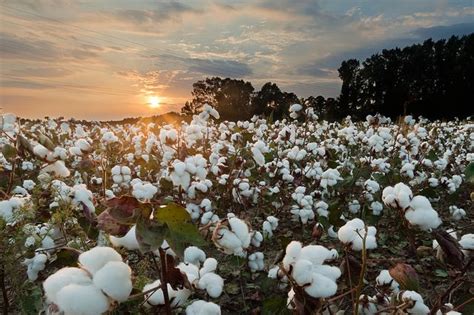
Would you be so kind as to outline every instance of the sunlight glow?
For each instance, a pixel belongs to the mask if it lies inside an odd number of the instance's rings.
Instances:
[[[156,96],[150,96],[148,99],[148,104],[150,108],[158,108],[160,105],[160,99]]]

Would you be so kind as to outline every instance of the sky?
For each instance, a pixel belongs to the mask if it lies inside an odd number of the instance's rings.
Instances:
[[[336,73],[341,61],[351,58],[363,59],[385,48],[403,47],[430,38],[437,39],[474,32],[474,0],[369,0],[225,0],[219,1],[197,0],[173,1],[151,0],[0,0],[0,106],[2,112],[12,112],[23,117],[35,118],[64,116],[82,119],[118,119],[126,117],[146,116],[179,110],[186,100],[191,99],[192,83],[207,77],[216,76],[237,78],[250,81],[257,91],[266,82],[274,82],[283,90],[296,93],[300,97],[317,96],[334,97],[339,94],[341,82]]]

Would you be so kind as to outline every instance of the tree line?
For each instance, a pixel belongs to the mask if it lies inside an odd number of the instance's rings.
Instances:
[[[434,119],[450,119],[456,117],[463,118],[474,114],[474,33],[461,37],[453,37],[436,41],[429,39],[420,44],[415,44],[404,48],[384,49],[361,62],[355,59],[344,60],[338,70],[342,83],[340,95],[336,98],[326,98],[320,95],[316,97],[300,98],[294,93],[282,91],[275,83],[268,82],[257,92],[250,82],[236,79],[215,77],[203,79],[193,84],[192,99],[185,104],[181,111],[185,115],[197,114],[206,103],[215,107],[220,112],[222,120],[244,120],[256,115],[270,116],[275,120],[288,116],[289,107],[296,102],[306,107],[312,107],[321,119],[336,120],[350,115],[355,119],[364,119],[369,114],[379,113],[392,118],[409,114]]]

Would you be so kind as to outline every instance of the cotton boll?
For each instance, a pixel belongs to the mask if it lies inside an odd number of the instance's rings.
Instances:
[[[335,294],[337,290],[337,284],[330,279],[320,274],[316,273],[311,273],[311,285],[304,287],[305,292],[311,296],[317,298],[323,298],[331,296]]]
[[[102,290],[108,296],[113,299],[119,302],[126,301],[132,290],[131,271],[130,267],[126,264],[122,262],[118,261],[111,261],[106,264],[99,270],[94,274],[93,281],[94,285]]]
[[[129,250],[137,250],[140,248],[136,236],[136,225],[133,225],[129,231],[127,232],[125,236],[121,237],[116,237],[111,235],[109,238],[113,246],[118,247],[123,247]]]
[[[92,285],[70,284],[59,291],[57,295],[57,305],[66,315],[93,315],[105,313],[109,307],[109,302],[107,298],[100,289]]]
[[[195,280],[199,279],[199,268],[193,264],[181,263],[176,267],[183,273],[185,273],[188,280],[191,284],[193,284]]]
[[[366,239],[365,245],[366,249],[372,249],[377,247],[375,235],[376,231],[375,227],[367,227],[367,232],[366,232],[365,228],[365,223],[357,218],[347,222],[347,223],[339,229],[338,234],[339,239],[342,243],[346,244],[350,244],[353,250],[358,251],[363,250],[364,238]],[[366,233],[368,235],[365,237]]]
[[[195,246],[190,246],[185,249],[184,254],[184,262],[193,264],[199,267],[201,262],[202,264],[206,259],[206,255],[204,251]]]
[[[255,252],[248,257],[248,265],[250,269],[252,272],[264,270],[264,254],[261,252]]]
[[[204,274],[214,272],[217,268],[218,263],[216,259],[214,258],[207,258],[204,262],[202,267],[199,272],[200,276],[203,276]]]
[[[24,260],[23,264],[27,266],[27,273],[29,280],[34,281],[38,278],[38,273],[44,269],[48,258],[45,254],[38,254],[37,252],[33,258],[27,259]]]
[[[164,297],[162,289],[158,289],[155,291],[153,291],[144,295],[144,300],[150,305],[163,305],[164,303]],[[142,292],[146,292],[157,288],[161,285],[161,280],[157,280],[153,282],[144,286]],[[171,286],[168,287],[171,288]]]
[[[399,285],[390,275],[389,271],[387,270],[381,270],[379,274],[376,279],[377,286],[388,286],[392,292],[398,293],[399,289]]]
[[[205,289],[211,298],[218,298],[221,294],[223,289],[224,281],[220,276],[214,273],[206,273],[199,279],[198,286],[201,289]]]
[[[70,176],[70,172],[68,168],[65,166],[64,161],[59,160],[43,168],[40,172],[40,174],[46,174],[44,173],[53,174],[58,177],[66,177]]]
[[[122,262],[122,257],[115,250],[110,247],[95,247],[90,250],[85,252],[80,255],[78,260],[82,267],[89,271],[93,275],[99,270],[103,267],[109,262],[114,261]]]
[[[70,267],[66,268],[63,268],[58,271],[47,278],[43,283],[43,288],[48,301],[53,302],[57,304],[58,300],[57,297],[57,293],[64,287],[71,284],[76,284],[91,285],[92,281],[89,275],[85,270],[79,268]]]
[[[303,259],[298,259],[294,265],[293,267],[292,274],[293,279],[299,284],[297,285],[303,286],[308,283],[312,282],[312,273],[313,265],[310,261]]]
[[[236,218],[233,218],[229,219],[229,224],[231,228],[233,233],[241,240],[243,249],[244,248],[246,248],[250,245],[251,237],[248,226],[245,222],[235,217]]]
[[[302,249],[302,245],[300,242],[296,241],[291,241],[286,248],[286,254],[283,260],[283,264],[285,268],[285,269],[289,269],[290,264],[294,264],[300,255]]]
[[[198,300],[189,305],[186,309],[186,315],[219,315],[221,314],[221,310],[219,306],[211,302],[207,302],[202,300]]]
[[[474,234],[466,234],[462,236],[459,242],[459,243],[464,250],[474,250]]]
[[[263,237],[262,233],[261,233],[258,231],[254,231],[252,234],[251,244],[256,247],[260,247],[261,244],[264,238]]]
[[[414,302],[414,306],[408,309],[407,310],[409,314],[424,315],[429,314],[430,310],[424,303],[423,299],[420,294],[414,291],[402,291],[401,294],[400,299],[404,301],[412,301]]]

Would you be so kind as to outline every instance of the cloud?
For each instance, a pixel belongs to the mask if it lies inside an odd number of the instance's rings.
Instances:
[[[474,22],[472,23],[463,23],[444,26],[437,26],[425,28],[420,28],[411,32],[415,35],[420,38],[431,38],[434,40],[445,39],[450,37],[454,35],[460,36],[469,34],[474,33]]]
[[[8,80],[3,80],[0,82],[0,86],[3,88],[12,88],[31,89],[47,89],[52,88],[52,86],[48,84],[41,83],[28,80],[10,79],[6,79]]]
[[[70,75],[74,73],[74,72],[68,69],[66,69],[58,67],[26,67],[28,68],[17,69],[11,72],[10,74],[17,76],[26,77],[62,77]]]
[[[203,11],[177,1],[170,2],[157,2],[157,9],[147,9],[143,10],[135,9],[122,9],[109,12],[109,15],[119,20],[139,25],[159,24],[169,20],[179,20],[179,17],[185,13],[193,13],[198,14]]]
[[[333,77],[335,74],[334,70],[327,69],[323,68],[315,64],[310,64],[312,65],[305,65],[298,68],[296,72],[298,74],[312,76],[322,78]]]

